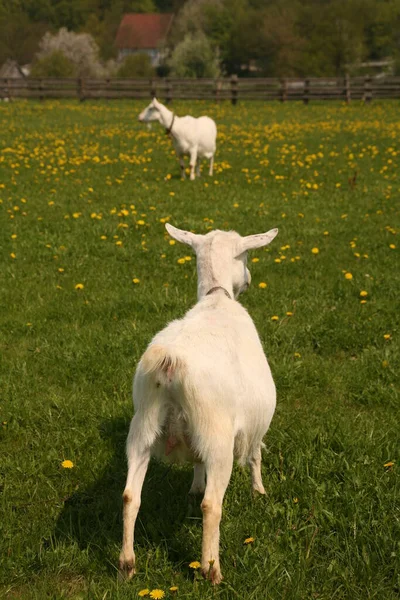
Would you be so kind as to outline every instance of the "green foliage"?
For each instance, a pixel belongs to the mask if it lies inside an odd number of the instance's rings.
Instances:
[[[144,53],[140,53],[132,55],[126,57],[121,65],[117,70],[116,77],[121,78],[151,78],[155,76],[155,70],[151,63],[150,57]]]
[[[55,51],[50,54],[40,59],[36,60],[31,69],[31,77],[38,78],[54,77],[56,78],[73,77],[76,73],[75,67],[71,60],[70,60],[60,51]]]
[[[0,103],[0,137],[3,149],[0,165],[0,465],[1,502],[0,507],[0,597],[25,600],[133,600],[142,588],[163,588],[170,600],[169,586],[179,586],[177,597],[193,600],[398,600],[400,591],[399,446],[400,412],[399,209],[399,101],[360,103],[243,103],[173,102],[176,114],[208,115],[216,120],[219,132],[214,176],[181,182],[170,139],[156,123],[150,131],[135,119],[147,101],[97,101],[81,103],[74,101]],[[255,321],[275,379],[278,397],[276,413],[266,437],[262,469],[267,498],[251,497],[249,471],[235,466],[224,500],[221,538],[223,581],[218,589],[189,571],[188,564],[201,554],[201,500],[187,501],[192,469],[151,463],[145,483],[136,531],[137,574],[130,583],[117,581],[117,564],[121,541],[122,494],[126,472],[125,443],[132,411],[132,376],[138,359],[155,333],[196,303],[196,267],[190,248],[169,244],[164,221],[205,234],[211,227],[248,234],[279,227],[279,235],[269,247],[249,254],[252,285],[239,299]],[[64,459],[73,461],[73,469],[62,469]],[[242,543],[249,535],[256,539],[249,547]],[[177,260],[188,255],[193,259],[180,265]],[[362,289],[368,293],[365,304],[360,303]]]
[[[187,34],[183,40],[175,48],[168,62],[172,76],[184,78],[185,77],[191,78],[204,77],[218,77],[221,71],[217,54],[206,37],[202,32],[191,34]]]

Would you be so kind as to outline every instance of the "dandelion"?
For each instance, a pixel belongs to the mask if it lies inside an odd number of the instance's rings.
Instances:
[[[387,340],[391,339],[391,334],[384,334],[384,336],[383,336],[385,340]]]
[[[363,299],[359,302],[362,304],[366,304],[367,302],[367,300]]]
[[[258,257],[254,257],[253,259],[252,257],[252,262],[254,263],[259,262],[259,258]]]
[[[144,597],[149,595],[150,591],[150,590],[146,588],[147,589],[143,589],[138,592],[138,596],[140,597]]]
[[[294,497],[293,499],[293,503],[297,504],[299,501],[297,497]]]
[[[75,289],[78,290],[83,290],[84,288],[84,284],[80,283],[79,283],[75,285]]]
[[[382,366],[383,368],[387,368],[389,365],[388,361],[387,360],[383,360],[382,362]]]
[[[249,537],[244,540],[244,544],[247,545],[254,543],[255,539],[254,537]]]
[[[178,264],[185,264],[186,260],[185,262],[185,258],[179,258],[177,261]]]
[[[155,600],[162,599],[165,597],[165,593],[163,590],[159,589],[155,589],[150,592],[150,598],[155,599]]]
[[[64,268],[60,268],[62,267],[58,268],[58,272],[61,273],[65,272],[64,271]]]
[[[294,355],[295,358],[300,358],[301,356],[302,355],[298,352],[295,352]]]
[[[64,460],[61,464],[62,467],[66,469],[72,469],[74,467],[74,463],[70,460]]]
[[[346,272],[345,275],[345,279],[350,280],[354,279],[353,278],[353,276],[350,272]]]
[[[388,246],[392,249],[395,249],[396,247],[396,245],[395,244],[391,244]]]
[[[360,290],[360,295],[362,298],[366,298],[364,297],[368,296],[368,292],[364,290],[363,290],[361,292]]]
[[[107,236],[105,235],[103,235],[99,238],[102,240],[106,240],[107,238]]]
[[[394,462],[392,461],[390,461],[384,464],[385,469],[386,468],[390,468],[389,469],[394,466]]]
[[[288,312],[287,310],[286,315],[290,317],[293,316],[293,312],[289,311]]]
[[[120,240],[116,241],[115,245],[118,246],[122,246],[123,244],[124,243]]]
[[[260,282],[259,284],[259,288],[264,289],[267,287],[267,283],[265,282]]]
[[[10,257],[13,259],[17,258],[16,257],[16,254],[14,253],[10,253]]]
[[[279,320],[279,316],[274,315],[274,316],[271,317],[272,322],[273,321],[277,321]]]
[[[190,568],[196,570],[200,568],[201,567],[201,563],[197,561],[192,561],[189,565]]]
[[[136,284],[140,283],[140,279],[135,277],[135,278],[132,279],[132,281],[135,285]]]
[[[175,240],[169,240],[169,244],[171,245],[175,245],[176,244]]]
[[[317,247],[313,247],[311,251],[314,255],[318,254],[319,253],[319,249]]]
[[[191,261],[192,259],[192,257],[190,256],[186,256],[184,257],[185,261]]]
[[[172,586],[169,588],[169,592],[170,590],[173,594],[174,593],[178,590],[178,587],[176,586]]]
[[[138,219],[137,224],[142,226],[145,225],[145,221],[143,220],[139,220]]]

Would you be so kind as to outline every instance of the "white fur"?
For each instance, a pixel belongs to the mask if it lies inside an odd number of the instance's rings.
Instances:
[[[185,179],[185,168],[183,159],[183,155],[188,154],[190,157],[190,179],[195,180],[195,167],[197,162],[197,175],[200,176],[200,164],[198,159],[205,158],[210,159],[209,175],[213,175],[213,168],[214,156],[216,149],[216,140],[217,130],[215,122],[210,118],[206,116],[195,118],[191,116],[179,117],[177,116],[154,98],[150,104],[139,114],[139,121],[148,123],[156,120],[168,130],[172,127],[170,133],[172,137],[175,149],[179,159],[181,168],[181,176]]]
[[[195,470],[191,493],[204,493],[202,504],[203,520],[202,570],[215,584],[221,581],[219,558],[219,528],[223,499],[231,474],[233,459],[250,465],[253,489],[265,494],[261,476],[261,454],[262,440],[270,424],[275,408],[275,387],[261,343],[252,319],[236,298],[250,283],[250,274],[247,268],[247,250],[267,245],[277,235],[277,228],[264,234],[242,237],[235,232],[213,231],[204,236],[177,229],[167,223],[166,228],[172,237],[191,246],[197,254],[198,288],[198,302],[183,318],[172,322],[154,337],[137,366],[133,391],[135,414],[132,420],[127,442],[127,452],[129,468],[124,496],[124,534],[119,568],[130,577],[135,571],[135,557],[133,549],[133,535],[135,522],[139,508],[142,485],[151,455],[171,461],[188,460],[194,462]],[[208,295],[208,291],[217,286],[222,286]]]

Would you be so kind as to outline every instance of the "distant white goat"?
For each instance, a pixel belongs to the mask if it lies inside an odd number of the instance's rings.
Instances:
[[[179,117],[177,116],[154,98],[152,102],[141,112],[138,118],[141,122],[159,121],[166,129],[166,133],[171,135],[173,140],[174,146],[180,162],[181,170],[181,176],[185,179],[185,168],[183,159],[183,155],[189,154],[190,158],[190,179],[195,180],[195,167],[197,162],[197,176],[200,176],[200,164],[198,159],[204,157],[210,160],[209,175],[212,176],[213,170],[214,155],[216,150],[216,140],[217,130],[215,122],[210,118],[206,116],[195,118],[191,116]]]
[[[247,267],[247,251],[269,244],[279,232],[276,228],[262,234],[241,237],[237,232],[212,231],[206,235],[197,235],[165,224],[172,238],[191,246],[197,254],[198,302],[182,319],[173,321],[154,337],[138,364],[134,380],[133,393],[135,412],[127,439],[128,475],[123,497],[124,507],[123,545],[120,557],[120,570],[129,578],[135,573],[134,528],[141,501],[141,490],[151,455],[172,462],[188,460],[194,463],[194,477],[190,493],[205,493],[201,505],[203,516],[202,570],[215,584],[221,581],[219,554],[219,529],[223,499],[230,477],[234,458],[250,465],[253,490],[265,495],[261,474],[261,453],[262,441],[274,413],[276,398],[274,381],[252,318],[235,298],[250,285],[251,276]]]

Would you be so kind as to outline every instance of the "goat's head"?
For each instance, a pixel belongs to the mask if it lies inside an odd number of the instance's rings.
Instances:
[[[187,244],[193,248],[197,258],[198,282],[199,298],[207,292],[207,287],[220,286],[225,288],[236,297],[250,286],[251,276],[247,264],[247,251],[268,245],[278,233],[278,229],[273,229],[265,233],[258,234],[242,237],[235,231],[228,232],[217,230],[212,231],[204,235],[195,234],[191,232],[178,229],[167,223],[166,228],[169,234],[178,241]]]
[[[159,104],[155,97],[151,102],[140,114],[138,118],[139,122],[144,122],[159,121],[160,116]]]

